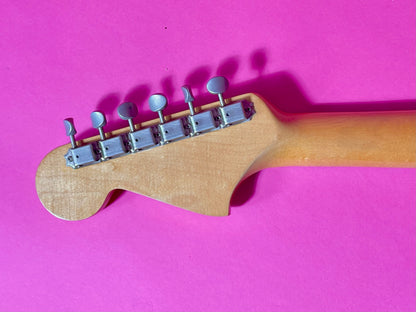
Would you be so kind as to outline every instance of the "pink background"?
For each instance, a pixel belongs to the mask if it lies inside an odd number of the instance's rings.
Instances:
[[[0,146],[1,177],[0,212],[0,311],[416,311],[416,169],[357,168],[270,168],[249,179],[235,192],[229,217],[219,218],[198,215],[137,195],[125,192],[107,208],[92,218],[77,223],[56,219],[41,206],[35,190],[35,175],[38,163],[49,150],[68,142],[61,119],[73,117],[81,138],[93,134],[88,114],[98,108],[105,112],[109,121],[108,130],[122,126],[114,109],[125,99],[135,101],[141,113],[136,122],[152,117],[144,102],[151,93],[164,92],[171,101],[170,112],[186,109],[179,86],[191,82],[196,98],[216,99],[205,95],[204,82],[217,73],[228,75],[231,85],[228,95],[255,90],[288,111],[318,111],[400,109],[415,107],[416,73],[415,1],[197,1],[122,1],[117,5],[110,1],[6,1],[0,5],[0,95],[1,99]]]

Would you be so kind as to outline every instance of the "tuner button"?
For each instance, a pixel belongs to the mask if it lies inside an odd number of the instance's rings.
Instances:
[[[227,79],[225,77],[221,76],[217,76],[210,79],[207,84],[207,89],[210,93],[219,95],[218,96],[220,101],[220,105],[224,107],[225,103],[222,94],[223,93],[228,89],[229,83]]]
[[[121,119],[126,120],[131,119],[136,117],[138,113],[137,106],[134,104],[130,102],[126,102],[118,106],[118,109],[117,110],[119,115]]]
[[[106,125],[106,120],[105,116],[101,112],[95,111],[96,112],[92,112],[91,115],[90,115],[93,127],[99,130],[99,132],[101,140],[105,140],[105,135],[102,128]]]
[[[190,111],[190,115],[194,115],[195,113],[193,105],[194,98],[189,87],[187,86],[182,86],[182,90],[185,98],[185,102],[188,103]]]
[[[71,141],[72,148],[76,148],[76,142],[74,136],[76,134],[76,130],[71,120],[69,119],[65,119],[64,122],[65,129],[66,131],[66,135],[70,137],[70,141]]]
[[[130,132],[134,132],[134,128],[133,119],[137,116],[138,112],[137,107],[134,103],[128,102],[126,102],[118,106],[117,110],[119,117],[124,120],[128,120],[130,128]]]
[[[164,95],[160,94],[154,94],[150,96],[149,100],[149,104],[150,108],[153,112],[157,112],[159,116],[161,123],[164,123],[164,118],[162,112],[162,110],[166,108],[167,104],[167,99]]]

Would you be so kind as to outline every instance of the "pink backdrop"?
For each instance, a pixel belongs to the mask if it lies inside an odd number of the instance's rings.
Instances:
[[[98,108],[107,114],[110,130],[121,126],[114,108],[125,99],[134,101],[139,105],[142,121],[151,116],[144,103],[151,93],[164,92],[171,100],[170,112],[185,109],[180,86],[185,82],[192,83],[195,95],[205,97],[204,82],[217,73],[228,75],[231,85],[229,94],[256,91],[289,111],[317,111],[399,109],[415,106],[416,74],[415,1],[247,1],[120,1],[118,6],[111,1],[1,1],[0,20],[1,171],[0,220],[0,311],[414,311],[416,307],[416,173],[414,169],[359,168],[270,168],[250,179],[237,190],[232,202],[231,215],[223,218],[208,217],[192,213],[137,195],[125,192],[106,209],[90,219],[78,222],[61,221],[47,212],[36,197],[35,180],[37,165],[49,150],[66,142],[62,119],[73,116],[81,138],[92,134],[89,113]]]

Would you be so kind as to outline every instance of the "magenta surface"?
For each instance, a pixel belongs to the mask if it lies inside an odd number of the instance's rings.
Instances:
[[[146,106],[149,94],[163,91],[170,100],[169,113],[185,109],[180,88],[185,83],[192,85],[197,106],[216,99],[207,93],[204,86],[210,76],[225,74],[231,82],[228,95],[256,91],[284,110],[296,112],[401,109],[415,107],[416,89],[416,3],[412,1],[245,1],[122,1],[117,5],[111,1],[11,1],[2,1],[0,13],[0,92],[1,103],[0,142],[1,185],[0,202],[0,311],[416,311],[416,169],[357,168],[270,168],[249,179],[234,194],[230,216],[222,218],[202,216],[127,192],[94,217],[76,223],[56,219],[43,208],[36,194],[35,175],[38,164],[48,151],[68,142],[61,119],[73,117],[81,139],[97,133],[90,125],[89,114],[97,108],[107,114],[109,130],[128,125],[117,117],[116,106],[126,99],[139,105],[137,122],[156,117]]]

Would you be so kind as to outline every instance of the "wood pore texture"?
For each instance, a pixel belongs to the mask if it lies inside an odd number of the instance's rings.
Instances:
[[[78,169],[73,169],[66,166],[64,156],[70,145],[61,146],[53,150],[44,158],[39,166],[36,177],[37,192],[42,203],[53,215],[66,220],[79,220],[92,216],[102,207],[109,193],[116,188],[138,193],[198,213],[216,216],[224,216],[229,214],[229,201],[236,186],[244,178],[264,168],[274,166],[359,166],[414,167],[416,163],[416,116],[414,111],[408,112],[305,114],[288,115],[269,107],[258,95],[246,94],[230,99],[236,101],[245,99],[254,103],[256,113],[251,121],[165,145]],[[128,127],[108,133],[109,136],[129,131]],[[159,123],[157,119],[135,126],[142,127]],[[189,114],[188,110],[169,116],[175,118]],[[219,102],[203,106],[203,110],[218,106]],[[84,143],[98,140],[99,136],[80,141]]]

